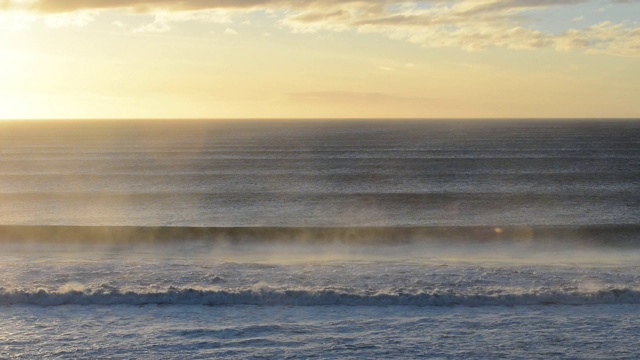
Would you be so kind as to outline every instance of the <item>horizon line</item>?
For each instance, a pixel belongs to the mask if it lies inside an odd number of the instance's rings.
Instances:
[[[364,117],[319,117],[315,118],[307,117],[260,117],[204,118],[187,117],[183,118],[178,117],[166,118],[150,118],[136,117],[128,118],[124,117],[110,118],[30,118],[0,119],[0,123],[7,122],[22,122],[73,121],[391,121],[494,121],[565,121],[606,121],[610,120],[625,121],[639,121],[640,117],[440,117],[436,118],[422,117],[376,117],[372,118]]]

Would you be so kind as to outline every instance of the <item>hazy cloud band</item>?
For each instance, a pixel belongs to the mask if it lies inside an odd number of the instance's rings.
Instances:
[[[552,7],[571,6],[591,2],[587,0],[437,0],[417,1],[393,0],[159,0],[0,0],[0,10],[19,9],[48,16],[61,16],[81,11],[97,11],[113,9],[125,9],[134,13],[155,13],[159,11],[173,13],[212,11],[226,11],[231,14],[249,11],[275,11],[280,13],[279,22],[298,32],[355,30],[361,32],[379,33],[391,38],[419,44],[425,47],[450,47],[473,51],[494,47],[520,49],[553,48],[560,51],[581,50],[593,53],[604,53],[622,56],[640,56],[640,28],[620,23],[604,22],[580,29],[573,29],[568,26],[564,31],[555,33],[539,28],[528,17],[529,12],[537,10],[542,11]],[[148,28],[167,32],[170,28],[167,23],[174,21],[194,20],[194,17],[173,17],[165,15]],[[608,0],[609,6],[634,6],[639,0]],[[56,24],[66,24],[63,20]]]

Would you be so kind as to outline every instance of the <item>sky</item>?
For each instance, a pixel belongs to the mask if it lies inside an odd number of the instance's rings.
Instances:
[[[441,0],[421,1],[363,0],[0,0],[0,119],[179,118],[623,118],[640,118],[640,0]]]

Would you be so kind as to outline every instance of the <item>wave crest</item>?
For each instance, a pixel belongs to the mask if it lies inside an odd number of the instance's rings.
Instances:
[[[146,292],[112,290],[82,291],[78,290],[58,291],[36,290],[36,291],[0,289],[0,305],[23,305],[46,306],[79,305],[191,305],[218,306],[245,305],[272,306],[326,306],[335,305],[358,306],[467,306],[471,307],[492,306],[570,305],[633,304],[640,304],[640,290],[625,288],[606,289],[591,291],[570,291],[552,290],[544,292],[489,294],[483,294],[393,293],[360,294],[326,289],[255,289],[205,290],[189,288],[170,288],[164,291]]]

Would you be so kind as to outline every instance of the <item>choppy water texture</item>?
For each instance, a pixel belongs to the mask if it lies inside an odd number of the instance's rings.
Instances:
[[[636,317],[640,297],[640,121],[446,121],[254,122],[137,121],[105,122],[0,123],[0,358],[205,358],[216,357],[251,358],[637,358],[640,353],[640,324]]]

